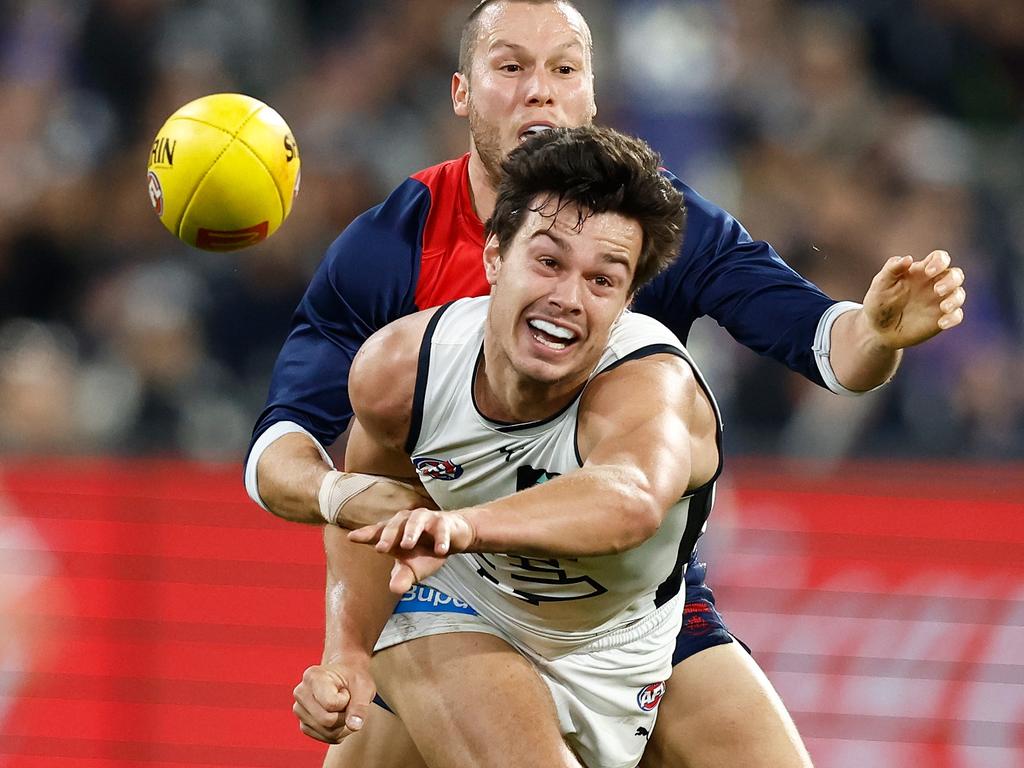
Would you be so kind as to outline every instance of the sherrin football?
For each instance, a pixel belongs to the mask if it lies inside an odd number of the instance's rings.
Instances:
[[[300,182],[300,160],[298,146],[285,121],[275,110],[258,100],[241,94],[227,93],[204,96],[183,106],[169,117],[152,143],[147,174],[151,204],[166,229],[189,245],[211,251],[231,251],[254,245],[276,232],[289,213]]]

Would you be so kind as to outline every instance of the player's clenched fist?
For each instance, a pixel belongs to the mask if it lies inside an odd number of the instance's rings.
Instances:
[[[402,595],[414,584],[439,570],[448,554],[466,551],[476,538],[474,528],[464,515],[456,511],[443,511],[418,508],[397,513],[389,521],[360,528],[349,533],[349,539],[355,542],[374,546],[378,552],[390,554],[396,559],[389,586],[392,592]]]
[[[293,712],[300,721],[300,730],[307,736],[329,744],[336,744],[351,733],[360,729],[364,722],[367,710],[376,692],[375,686],[369,671],[369,657],[364,664],[344,664],[339,662],[312,666],[306,669],[300,682],[293,691]]]

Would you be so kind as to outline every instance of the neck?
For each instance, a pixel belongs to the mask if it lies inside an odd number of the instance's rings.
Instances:
[[[482,362],[478,367],[474,383],[474,392],[477,406],[482,414],[491,420],[518,424],[546,419],[557,413],[574,399],[586,383],[586,375],[580,380],[570,379],[554,382],[540,382],[526,378],[516,372],[500,348],[495,345],[488,334],[484,338]]]
[[[475,150],[471,152],[468,167],[470,196],[474,209],[480,221],[486,223],[492,214],[496,201],[497,192],[483,163]]]

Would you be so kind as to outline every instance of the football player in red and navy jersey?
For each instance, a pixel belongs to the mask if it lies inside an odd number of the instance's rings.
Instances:
[[[394,319],[458,298],[488,293],[482,262],[485,220],[491,215],[502,158],[530,133],[547,127],[584,125],[596,117],[590,32],[582,15],[566,0],[486,0],[475,9],[465,27],[451,95],[455,114],[469,119],[471,143],[469,154],[413,175],[381,204],[356,218],[330,247],[299,306],[274,370],[267,404],[256,425],[246,468],[246,485],[253,499],[286,520],[321,523],[330,517],[321,504],[321,485],[332,466],[326,450],[345,430],[351,417],[346,378],[354,356],[368,336]],[[906,256],[887,260],[859,304],[834,301],[788,267],[767,243],[753,240],[736,219],[666,172],[686,200],[686,237],[678,260],[637,295],[632,308],[657,318],[684,341],[695,318],[710,315],[743,344],[782,363],[820,385],[843,395],[867,391],[885,383],[895,372],[903,350],[963,321],[964,275],[940,249],[919,260]],[[800,763],[772,761],[772,753],[792,754],[797,733],[766,678],[729,633],[717,611],[695,551],[696,533],[680,553],[677,583],[686,589],[687,620],[677,642],[673,674],[643,765],[787,765]],[[306,732],[331,743],[361,725],[374,694],[369,649],[395,604],[386,589],[390,561],[346,542],[342,531],[329,524],[324,532],[329,545],[328,632],[323,665],[311,669],[296,691],[296,710]],[[414,490],[382,482],[353,496],[349,503],[394,510],[424,505]],[[408,739],[390,742],[380,765],[416,765]]]

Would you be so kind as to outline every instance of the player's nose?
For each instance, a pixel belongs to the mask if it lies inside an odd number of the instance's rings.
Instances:
[[[583,288],[581,276],[567,275],[554,284],[548,298],[549,302],[563,312],[571,314],[578,314],[582,309],[582,296]]]
[[[528,106],[544,106],[553,103],[554,90],[552,86],[551,77],[550,73],[538,67],[534,72],[526,81],[525,88],[525,100]]]

